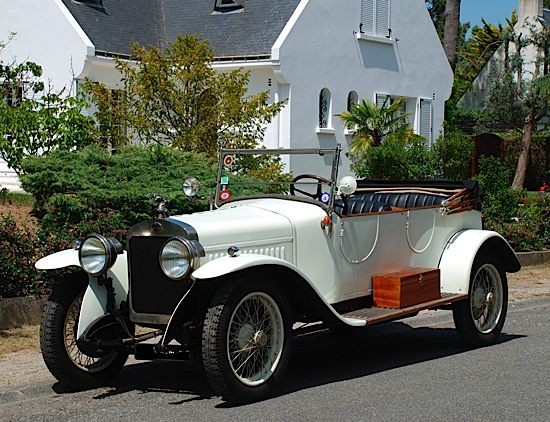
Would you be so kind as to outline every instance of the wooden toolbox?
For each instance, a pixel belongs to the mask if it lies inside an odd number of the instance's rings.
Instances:
[[[404,308],[429,301],[436,300],[441,298],[440,285],[440,270],[427,268],[406,268],[406,269],[390,273],[377,275],[373,275],[373,302],[376,307],[391,308]]]

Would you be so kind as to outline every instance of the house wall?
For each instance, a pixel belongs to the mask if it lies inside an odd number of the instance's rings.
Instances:
[[[81,30],[60,0],[2,0],[0,8],[0,40],[7,41],[10,34],[14,32],[15,36],[0,55],[0,59],[5,63],[16,62],[33,61],[42,66],[44,73],[44,81],[53,91],[58,92],[65,89],[64,94],[68,95],[71,91],[74,75],[80,74],[87,53],[93,54],[93,45],[86,35]],[[19,183],[14,172],[8,168],[4,162],[0,160],[0,187],[6,187],[13,190],[19,190]]]
[[[66,95],[70,93],[74,77],[80,74],[87,54],[94,54],[93,44],[83,32],[60,0],[20,0],[14,1],[2,0],[0,19],[0,40],[6,40],[11,32],[15,32],[16,36],[6,48],[0,57],[6,64],[15,59],[18,62],[33,61],[41,65],[44,71],[45,82],[55,91],[61,91],[64,87]]]
[[[442,126],[445,100],[450,96],[453,76],[423,0],[392,0],[391,18],[392,40],[382,38],[358,39],[361,8],[361,0],[347,0],[336,2],[329,0],[303,1],[297,10],[293,27],[281,36],[273,48],[272,57],[280,63],[276,71],[282,88],[288,84],[292,87],[291,107],[289,124],[292,147],[333,147],[340,143],[346,152],[352,137],[345,134],[344,125],[335,114],[345,111],[349,92],[356,91],[360,98],[375,100],[376,93],[407,97],[415,128],[419,125],[416,117],[419,98],[433,99],[433,138],[436,138]],[[318,130],[319,94],[323,88],[329,88],[332,97],[331,116],[327,129]],[[292,168],[295,174],[317,172],[326,176],[329,170],[327,166],[315,170],[299,157],[293,157]],[[350,160],[344,154],[340,171],[341,175],[349,173]]]

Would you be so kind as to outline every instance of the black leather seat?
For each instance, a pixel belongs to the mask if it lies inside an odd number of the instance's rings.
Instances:
[[[374,201],[388,204],[394,207],[403,208],[411,208],[432,206],[437,205],[441,205],[442,203],[447,197],[443,195],[419,192],[369,192],[365,193],[359,193],[356,198],[366,201]]]
[[[353,215],[369,213],[378,212],[391,211],[391,206],[385,203],[376,201],[371,201],[365,200],[361,197],[353,197],[348,200],[347,212],[343,211],[345,214],[343,215]]]

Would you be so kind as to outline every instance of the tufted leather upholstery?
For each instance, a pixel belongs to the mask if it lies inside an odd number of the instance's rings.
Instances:
[[[374,201],[386,203],[394,207],[405,208],[412,208],[439,205],[446,199],[447,196],[428,193],[418,192],[368,192],[358,194],[356,198],[366,201]]]
[[[418,192],[368,192],[366,193],[360,193],[348,199],[348,208],[344,215],[354,215],[375,212],[391,211],[393,207],[409,209],[411,208],[432,206],[439,205],[446,199],[447,196],[428,193]],[[342,208],[342,213],[344,213],[343,201],[339,199],[335,203],[335,208]]]
[[[368,213],[376,212],[391,211],[392,207],[385,203],[376,201],[369,201],[365,200],[361,197],[353,197],[348,200],[348,207],[347,211],[345,215],[352,215]],[[334,205],[339,206],[343,206],[343,203],[338,203],[338,202]]]

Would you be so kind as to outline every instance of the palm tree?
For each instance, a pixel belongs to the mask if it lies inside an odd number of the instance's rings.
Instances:
[[[350,146],[350,151],[352,154],[359,155],[371,146],[375,147],[380,145],[384,137],[391,133],[407,129],[408,127],[408,117],[409,113],[400,113],[405,101],[402,97],[391,101],[391,97],[387,97],[382,106],[378,106],[371,101],[364,99],[350,107],[350,110],[337,115],[341,118],[348,127],[355,128],[354,138]]]

